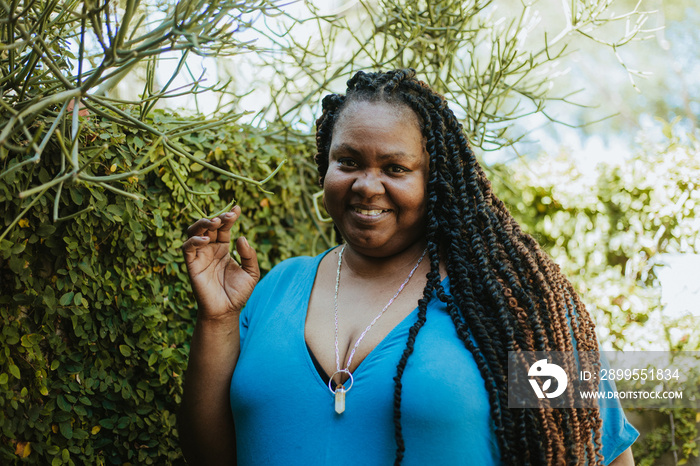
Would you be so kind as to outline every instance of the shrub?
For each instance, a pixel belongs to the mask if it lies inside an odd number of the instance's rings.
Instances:
[[[2,325],[0,347],[0,462],[6,464],[23,460],[33,464],[161,464],[181,461],[174,416],[180,399],[189,341],[196,310],[180,251],[187,225],[199,217],[189,203],[187,192],[169,170],[159,170],[112,184],[127,193],[142,195],[143,199],[133,199],[99,186],[73,182],[59,192],[62,217],[75,217],[53,223],[50,191],[42,196],[0,243],[0,318]],[[316,178],[307,139],[235,125],[193,132],[178,141],[196,157],[224,168],[260,179],[270,175],[270,168],[286,158],[288,162],[265,187],[268,193],[251,184],[237,182],[211,171],[175,165],[188,187],[196,191],[212,191],[216,194],[198,198],[199,208],[212,212],[235,199],[245,213],[238,228],[257,249],[262,269],[292,255],[317,253],[328,246],[328,231],[316,227],[308,194]],[[82,142],[86,154],[108,143],[108,147],[88,168],[94,176],[128,172],[155,144],[149,133],[129,131],[92,115],[87,119]],[[17,191],[55,178],[62,168],[60,147],[47,147],[41,168],[13,172],[0,183],[1,227],[3,232],[23,209],[27,201],[17,197]],[[150,123],[163,130],[172,115],[156,110]],[[10,157],[5,162],[7,168],[18,161]]]

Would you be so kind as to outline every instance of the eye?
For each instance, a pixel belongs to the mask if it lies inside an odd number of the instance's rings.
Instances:
[[[346,157],[338,159],[338,163],[342,166],[347,167],[357,167],[357,164],[353,159]]]
[[[387,170],[390,173],[396,174],[408,172],[409,170],[406,168],[402,166],[398,165],[390,165]]]

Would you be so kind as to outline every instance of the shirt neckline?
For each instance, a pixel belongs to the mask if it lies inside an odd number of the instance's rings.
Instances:
[[[329,375],[326,373],[324,378],[319,372],[313,360],[312,352],[305,339],[305,324],[308,313],[310,299],[312,290],[317,277],[320,264],[324,257],[339,246],[335,246],[316,256],[310,275],[310,280],[305,289],[302,298],[304,305],[303,312],[300,313],[300,337],[299,346],[303,353],[308,368],[311,372],[313,377],[319,386],[324,388],[326,393],[332,397],[333,393],[329,390],[328,383],[323,379]],[[393,328],[385,336],[367,355],[360,363],[352,374],[355,377],[362,374],[363,370],[366,366],[365,362],[374,358],[388,342],[392,340],[396,333],[404,331],[408,333],[408,328],[414,323],[417,317],[418,309],[418,305],[408,314]],[[447,276],[440,281],[444,288],[449,282]]]

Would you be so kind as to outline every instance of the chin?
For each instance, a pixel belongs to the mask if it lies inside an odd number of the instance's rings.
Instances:
[[[397,244],[391,241],[355,241],[346,239],[346,243],[356,252],[366,256],[375,258],[388,257],[398,254],[412,247],[415,243],[405,245]]]

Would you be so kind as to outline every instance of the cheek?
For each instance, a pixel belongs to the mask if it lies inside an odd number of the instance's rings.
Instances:
[[[329,170],[324,181],[323,190],[323,205],[329,213],[333,207],[336,207],[342,197],[344,189],[342,178],[338,177],[337,173],[333,173]]]
[[[411,207],[417,211],[415,212],[427,210],[428,198],[427,186],[419,179],[415,179],[408,188],[404,187],[403,191],[406,193],[404,197],[404,203],[413,206]]]
[[[427,222],[428,212],[427,213],[428,208],[427,189],[422,186],[417,186],[413,192],[415,196],[412,196],[409,203],[411,206],[412,218],[414,222],[421,223]]]

